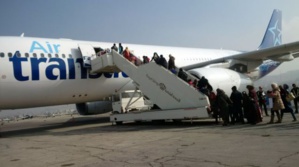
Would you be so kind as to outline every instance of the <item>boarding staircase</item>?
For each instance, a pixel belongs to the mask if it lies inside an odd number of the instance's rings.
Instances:
[[[134,82],[133,82],[138,89],[155,104],[163,110],[179,109],[198,108],[204,108],[209,105],[209,101],[207,97],[203,94],[198,91],[187,83],[179,78],[168,70],[154,62],[152,62],[138,66],[129,61],[115,51],[113,50],[110,52],[100,56],[96,56],[91,58],[91,73],[108,72],[118,72],[122,71],[128,75]]]

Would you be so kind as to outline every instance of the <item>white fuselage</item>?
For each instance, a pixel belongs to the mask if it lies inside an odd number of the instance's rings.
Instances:
[[[93,47],[102,49],[111,48],[112,43],[93,42],[62,39],[28,38],[22,37],[0,37],[0,109],[14,109],[55,105],[99,101],[106,97],[112,95],[115,91],[133,89],[132,81],[123,73],[105,74],[89,74],[89,70],[83,68],[82,61],[82,55],[78,46],[80,44],[87,44]],[[170,53],[175,57],[176,66],[180,67],[241,53],[236,51],[191,48],[169,47],[123,44],[123,48],[128,47],[131,52],[138,57],[145,55],[151,58],[155,51],[161,56],[162,53],[167,60]],[[275,82],[281,84],[285,83],[289,84],[294,83],[299,84],[298,71],[299,58],[289,62],[285,62],[265,77],[261,78],[255,82],[255,86],[263,86],[264,90],[269,89],[270,83]],[[21,57],[13,57],[17,50],[21,53]],[[219,82],[219,88],[224,85]]]
[[[133,89],[132,81],[123,73],[105,74],[89,74],[89,70],[82,67],[82,56],[77,44],[88,44],[96,48],[103,48],[101,49],[111,48],[112,43],[108,43],[79,41],[64,39],[54,39],[15,37],[0,37],[0,109],[12,109],[44,106],[87,102],[100,100],[112,94],[117,90],[124,89],[122,90]],[[175,62],[178,67],[184,66],[231,55],[239,53],[235,51],[189,48],[169,47],[123,44],[123,48],[128,47],[138,57],[145,55],[151,58],[154,52],[161,54],[168,59],[169,54],[175,57]],[[17,50],[20,52],[21,57],[13,56]]]

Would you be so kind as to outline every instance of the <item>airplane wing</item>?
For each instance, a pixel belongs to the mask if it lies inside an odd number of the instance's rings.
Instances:
[[[241,72],[249,72],[253,70],[261,64],[265,60],[269,59],[280,62],[293,60],[294,58],[299,57],[299,41],[291,43],[286,44],[282,44],[282,39],[281,41],[282,33],[282,11],[275,9],[272,15],[265,33],[261,44],[257,50],[238,54],[212,60],[183,67],[186,70],[190,70],[190,69],[203,67],[209,65],[213,66],[213,64],[219,64],[223,63],[223,67],[235,69],[237,72],[238,70],[234,68],[236,64],[246,66],[246,71],[238,71]]]
[[[268,59],[276,60],[281,61],[289,61],[297,57],[299,57],[299,41],[291,43],[285,44],[284,44],[268,48],[252,51],[238,54],[230,56],[212,60],[204,62],[186,66],[182,67],[183,69],[188,70],[196,68],[198,68],[213,64],[220,63],[225,63],[230,61],[231,60],[237,60],[245,62],[260,61],[262,61]]]

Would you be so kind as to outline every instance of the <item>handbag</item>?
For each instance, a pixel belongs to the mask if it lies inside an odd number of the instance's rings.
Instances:
[[[289,92],[286,97],[286,100],[289,102],[295,99],[295,97],[292,92]]]

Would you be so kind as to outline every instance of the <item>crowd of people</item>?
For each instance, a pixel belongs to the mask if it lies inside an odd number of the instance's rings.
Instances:
[[[125,57],[127,60],[131,62],[137,66],[148,63],[152,61],[153,61],[165,68],[170,70],[172,73],[177,74],[175,63],[175,59],[170,53],[169,55],[169,59],[168,62],[162,54],[159,56],[157,52],[154,52],[151,60],[149,57],[145,55],[142,56],[142,60],[134,55],[129,49],[127,46],[124,51],[121,43],[120,42],[118,48],[114,42],[113,47],[112,45],[111,50],[114,50]]]
[[[299,89],[295,84],[291,85],[294,86],[290,92],[288,84],[279,85],[275,83],[271,84],[272,89],[265,93],[261,86],[257,92],[252,85],[247,85],[248,92],[239,92],[235,86],[232,87],[232,92],[229,98],[222,89],[216,89],[217,95],[211,91],[208,95],[211,104],[210,108],[210,112],[214,117],[217,123],[219,118],[222,118],[223,126],[239,123],[243,124],[245,123],[256,124],[263,121],[263,111],[265,114],[265,116],[269,116],[268,111],[269,109],[271,113],[269,122],[269,124],[276,123],[281,123],[285,113],[289,113],[292,115],[293,121],[297,121],[295,114],[298,113],[298,109]],[[291,103],[294,100],[295,112],[293,109]],[[275,115],[278,118],[275,122]]]
[[[218,88],[215,93],[212,86],[210,85],[208,80],[203,76],[197,79],[191,80],[183,69],[180,68],[178,72],[176,70],[175,59],[170,53],[168,62],[164,56],[154,52],[151,61],[148,56],[143,55],[143,60],[141,60],[131,53],[128,47],[124,49],[120,42],[118,47],[114,43],[111,49],[121,54],[129,61],[137,65],[145,64],[153,61],[164,68],[168,69],[191,86],[208,96],[210,101],[210,106],[209,110],[218,124],[220,118],[221,118],[224,126],[231,124],[242,123],[249,123],[254,125],[263,121],[263,111],[265,116],[269,116],[268,111],[270,109],[270,119],[269,124],[276,123],[281,123],[284,113],[289,113],[293,116],[293,121],[297,121],[295,113],[298,113],[299,89],[296,84],[292,84],[293,88],[289,92],[289,85],[283,84],[282,86],[275,83],[271,84],[272,90],[264,92],[261,86],[257,92],[252,85],[247,85],[247,91],[239,92],[236,86],[231,87],[232,91],[230,97],[221,89]],[[293,110],[291,103],[294,100],[295,112]],[[274,121],[276,115],[278,121]]]
[[[119,43],[119,47],[117,47],[115,42],[111,48],[111,50],[114,50],[125,57],[127,60],[131,62],[137,66],[148,63],[152,61],[153,61],[157,64],[167,69],[184,81],[197,90],[207,95],[213,94],[212,89],[213,91],[213,89],[209,82],[205,77],[206,76],[202,76],[199,78],[192,80],[182,68],[181,67],[177,73],[176,69],[177,69],[175,65],[175,57],[174,57],[170,54],[169,53],[169,58],[168,62],[162,54],[160,55],[156,52],[154,52],[152,57],[151,60],[146,56],[144,54],[143,59],[143,61],[140,61],[135,55],[131,53],[128,47],[126,47],[124,51],[121,43]]]
[[[113,50],[117,52],[123,56],[129,61],[137,66],[148,63],[152,61],[157,62],[155,63],[169,70],[174,74],[177,74],[177,72],[175,64],[175,57],[174,57],[170,54],[169,53],[169,58],[168,62],[162,54],[159,56],[157,52],[154,52],[152,59],[149,59],[149,57],[145,55],[143,55],[142,60],[134,55],[127,46],[124,51],[122,44],[120,42],[118,48],[114,42],[113,47],[112,45],[111,50],[108,48],[104,50],[99,51],[97,54],[99,56],[103,55],[110,52]]]

